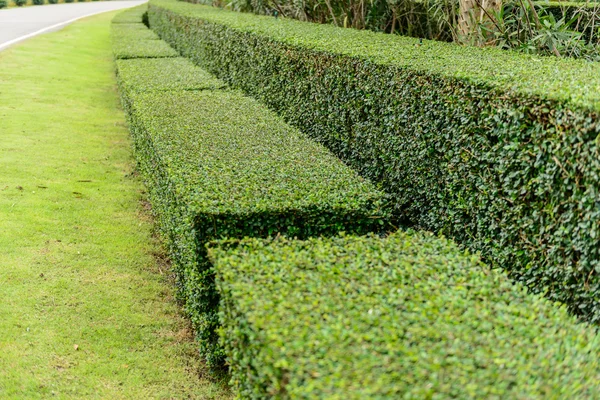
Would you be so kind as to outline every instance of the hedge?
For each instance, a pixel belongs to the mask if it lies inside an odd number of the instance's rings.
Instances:
[[[204,243],[218,238],[264,237],[279,235],[302,238],[318,235],[333,235],[343,231],[361,233],[390,230],[390,218],[384,195],[344,164],[326,149],[287,124],[263,106],[238,92],[218,89],[223,86],[218,80],[179,58],[151,60],[117,61],[119,88],[128,117],[139,169],[147,184],[149,195],[159,228],[166,239],[178,278],[180,293],[196,330],[202,352],[211,367],[220,367],[223,360],[214,329],[218,324],[217,314],[219,297],[214,287],[212,268],[205,256]],[[179,76],[165,77],[176,70]]]
[[[598,113],[600,106],[600,65],[584,61],[534,56],[488,48],[467,47],[384,34],[239,13],[172,0],[150,0],[149,22],[152,29],[186,56],[227,83],[262,101],[287,121],[326,146],[364,176],[378,182],[395,200],[395,213],[418,227],[445,234],[483,256],[494,266],[506,268],[512,277],[554,300],[568,304],[570,310],[594,322],[600,321],[600,148]]]
[[[159,39],[157,35],[148,29],[141,21],[137,23],[116,23],[111,25],[111,31],[113,54],[116,59],[150,58],[169,57],[178,57],[179,55],[176,51],[165,42]]]
[[[117,14],[112,20],[112,24],[118,24],[123,23],[127,24],[134,23],[141,23],[147,11],[147,3],[139,6],[131,8]]]
[[[219,89],[225,88],[225,83],[203,70],[197,67],[187,59],[183,58],[140,58],[134,59],[116,60],[117,74],[120,89],[123,94],[124,106],[127,110],[129,106],[126,102],[130,92],[159,91]]]
[[[461,252],[453,242],[426,234],[399,232],[383,239],[377,236],[310,239],[306,241],[246,239],[238,243],[229,241],[212,244],[208,252],[216,270],[217,285],[222,295],[222,339],[231,364],[232,380],[243,399],[370,399],[409,398],[413,399],[482,398],[542,399],[553,398],[596,398],[600,373],[600,339],[590,326],[577,323],[565,310],[512,284],[505,274],[484,267],[478,258]]]
[[[135,38],[135,40],[157,40],[160,38],[143,23],[119,23],[112,26],[112,33],[113,37],[120,38],[124,41],[130,41],[129,37]]]

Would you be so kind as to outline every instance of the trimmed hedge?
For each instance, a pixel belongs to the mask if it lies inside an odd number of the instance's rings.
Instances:
[[[244,399],[289,398],[300,399],[481,398],[545,399],[550,398],[577,399],[598,397],[600,339],[590,327],[576,322],[565,310],[512,284],[504,274],[485,268],[478,258],[461,253],[454,243],[430,235],[399,232],[388,237],[342,237],[302,241],[245,239],[241,243],[223,242],[211,245],[208,252],[216,270],[217,285],[222,295],[222,340],[231,363],[232,381]]]
[[[117,59],[151,58],[172,57],[178,57],[179,53],[163,41],[159,39],[157,35],[151,31],[142,23],[120,23],[112,24],[111,29],[113,56]]]
[[[112,24],[118,24],[123,23],[127,24],[134,23],[141,23],[147,11],[147,3],[142,5],[131,8],[117,14],[112,20]]]
[[[124,41],[130,41],[129,37],[136,40],[159,40],[159,37],[151,30],[147,26],[140,22],[141,23],[119,23],[112,26],[112,35],[116,38],[120,38]]]
[[[211,367],[220,367],[223,362],[223,355],[218,343],[216,332],[219,296],[214,287],[214,275],[203,246],[208,241],[221,238],[266,237],[279,234],[302,238],[318,235],[333,235],[343,231],[362,233],[390,229],[385,196],[324,148],[284,122],[257,102],[239,93],[220,89],[224,84],[179,57],[169,59],[117,61],[118,83],[128,117],[139,169],[147,184],[150,199],[161,231],[166,239],[178,278],[180,293],[196,330],[202,352]]]
[[[187,57],[230,84],[264,102],[292,124],[325,145],[364,176],[380,183],[395,198],[395,211],[417,227],[444,234],[483,254],[486,260],[509,271],[510,275],[550,298],[568,304],[570,310],[594,322],[600,322],[600,128],[598,124],[600,104],[600,67],[597,63],[520,54],[493,48],[462,47],[447,43],[424,41],[422,45],[415,39],[239,13],[172,0],[150,0],[149,19],[150,27]]]
[[[192,62],[185,58],[151,58],[149,59],[138,59],[116,60],[118,78],[120,83],[120,89],[125,92],[158,91],[220,89],[225,88],[225,83],[207,72],[195,66]]]
[[[128,101],[131,105],[130,128],[134,137],[137,156],[145,176],[153,175],[148,181],[153,207],[160,216],[160,224],[171,245],[170,251],[175,264],[187,310],[197,331],[202,352],[211,366],[219,366],[222,362],[222,354],[216,343],[214,328],[217,324],[218,296],[214,289],[212,269],[205,259],[202,245],[212,239],[251,236],[263,237],[280,234],[303,238],[315,235],[331,235],[341,231],[362,233],[387,228],[385,211],[381,210],[382,196],[369,184],[358,177],[325,149],[286,125],[255,102],[235,92],[219,91],[168,91],[131,94]]]

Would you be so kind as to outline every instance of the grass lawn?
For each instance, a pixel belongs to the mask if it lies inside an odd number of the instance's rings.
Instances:
[[[0,259],[0,398],[120,398],[229,398],[231,393],[207,379],[199,367],[189,329],[172,296],[174,290],[156,254],[160,254],[160,247],[152,235],[152,224],[142,206],[142,184],[134,175],[128,134],[117,96],[110,47],[109,24],[114,12],[83,20],[60,31],[35,38],[0,53]]]

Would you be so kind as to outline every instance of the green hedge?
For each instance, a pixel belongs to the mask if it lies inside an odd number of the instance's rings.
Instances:
[[[160,38],[144,24],[141,22],[136,23],[117,23],[112,26],[112,35],[118,38],[123,38],[123,40],[127,40],[127,38],[135,39],[150,40],[157,40]]]
[[[246,239],[240,243],[225,242],[214,245],[208,251],[216,270],[217,285],[222,295],[222,337],[231,365],[233,382],[244,399],[288,398],[297,399],[444,399],[453,398],[570,399],[597,398],[600,375],[600,339],[590,327],[576,322],[566,311],[513,285],[502,273],[484,267],[477,258],[461,253],[453,243],[430,235],[399,232],[384,239],[377,237],[344,237],[304,241]]]
[[[205,256],[204,243],[218,238],[264,237],[276,235],[304,238],[316,235],[334,235],[341,231],[361,233],[390,229],[385,196],[324,148],[284,122],[257,102],[237,92],[218,89],[224,86],[218,80],[180,58],[165,59],[117,61],[118,80],[134,143],[134,150],[140,171],[147,184],[150,199],[161,231],[166,239],[178,278],[180,292],[197,333],[202,352],[212,367],[222,366],[223,359],[214,329],[218,324],[218,295],[214,288],[212,268]]]
[[[128,9],[118,14],[113,18],[112,23],[113,24],[126,23],[124,24],[137,23],[141,23],[147,11],[147,3],[139,6]]]
[[[159,39],[157,35],[151,31],[142,23],[116,23],[111,25],[111,33],[113,54],[116,59],[152,58],[169,57],[178,57],[179,53],[163,41]]]
[[[154,175],[149,184],[156,213],[162,214],[160,224],[171,244],[171,254],[175,262],[188,312],[198,333],[203,351],[210,365],[219,365],[221,357],[213,330],[217,322],[218,297],[212,286],[212,271],[204,256],[202,244],[216,238],[255,236],[263,237],[280,234],[298,237],[335,234],[340,231],[367,232],[382,228],[386,213],[380,209],[382,196],[369,184],[358,177],[325,149],[286,125],[255,102],[235,92],[219,91],[168,91],[132,94],[128,100],[131,105],[130,126],[136,145],[138,159],[146,176]]]
[[[292,124],[326,146],[366,177],[378,182],[394,197],[396,213],[416,226],[452,237],[472,250],[481,252],[487,261],[507,269],[513,277],[553,299],[567,303],[571,310],[597,323],[600,319],[600,128],[598,124],[600,103],[600,65],[583,61],[540,57],[487,48],[461,47],[453,44],[425,41],[421,44],[415,39],[231,12],[172,0],[150,0],[149,19],[150,27],[187,57],[230,84],[264,102]]]
[[[226,88],[224,82],[216,78],[205,71],[197,67],[187,59],[183,58],[140,58],[135,59],[116,60],[117,76],[125,109],[130,108],[127,102],[130,93],[149,91],[198,90]]]

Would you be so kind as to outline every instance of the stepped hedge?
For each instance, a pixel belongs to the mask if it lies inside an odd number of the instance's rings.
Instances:
[[[178,57],[179,53],[163,41],[143,23],[140,21],[136,23],[119,22],[112,24],[111,34],[112,42],[113,56],[117,59],[151,58],[170,57]],[[129,16],[133,19],[136,14]]]
[[[143,23],[145,16],[147,12],[147,3],[139,6],[130,8],[116,15],[113,19],[111,28],[114,29],[116,24],[125,23],[125,24],[138,23]]]
[[[215,331],[219,298],[214,286],[212,267],[206,258],[205,243],[219,238],[265,237],[280,235],[303,238],[319,235],[333,235],[342,231],[360,233],[386,230],[390,228],[385,196],[343,163],[324,147],[288,125],[262,105],[238,92],[222,89],[223,84],[197,67],[179,58],[160,58],[137,60],[117,60],[118,81],[134,144],[134,150],[140,171],[146,182],[151,202],[160,229],[166,239],[178,278],[180,292],[197,333],[202,351],[211,367],[219,367],[223,360]]]
[[[213,244],[208,253],[215,267],[217,284],[222,296],[223,341],[232,367],[232,380],[243,399],[381,399],[504,398],[523,399],[596,398],[600,371],[600,339],[591,327],[576,322],[565,310],[512,284],[503,273],[485,268],[477,258],[460,252],[456,245],[431,235],[399,232],[388,237],[342,237],[304,241],[247,239],[239,243],[229,241]]]
[[[492,265],[506,268],[510,275],[550,298],[567,304],[570,310],[594,322],[600,322],[600,141],[598,119],[600,104],[600,65],[579,60],[538,57],[490,48],[483,49],[402,37],[234,12],[172,0],[150,0],[148,15],[150,27],[180,52],[227,83],[262,101],[287,121],[327,147],[364,176],[378,182],[395,200],[395,213],[420,228],[440,232],[481,253]]]

